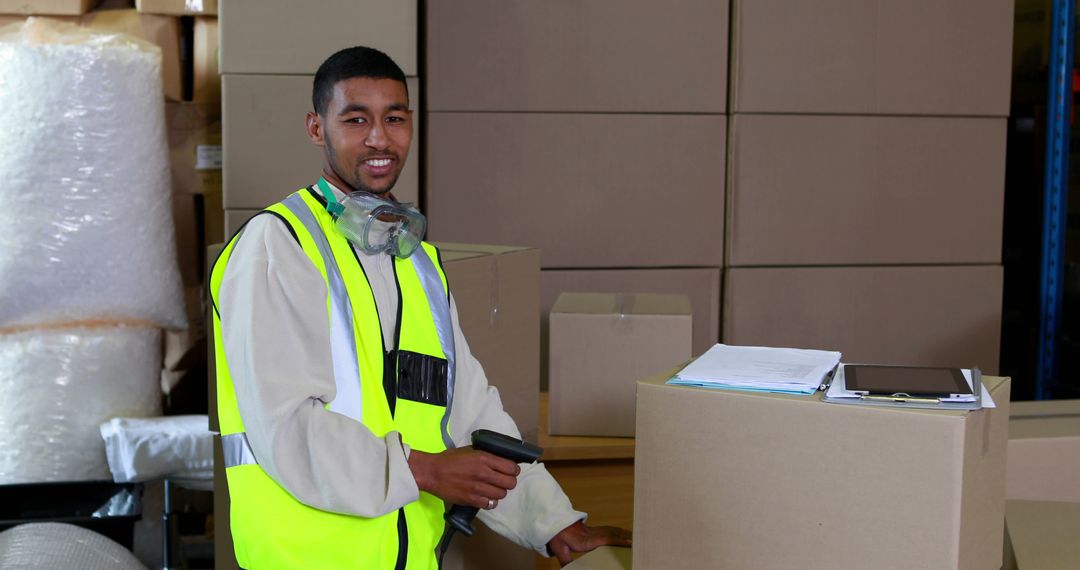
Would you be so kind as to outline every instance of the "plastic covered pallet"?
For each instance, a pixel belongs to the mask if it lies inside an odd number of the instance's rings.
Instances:
[[[186,326],[171,210],[170,177],[160,74],[160,53],[156,46],[127,36],[96,33],[72,24],[33,18],[0,29],[0,190],[0,330],[69,322],[150,322],[165,328],[179,329]]]
[[[0,568],[7,570],[145,570],[145,566],[130,552],[120,545],[106,537],[94,532],[74,525],[59,523],[32,523],[18,526],[0,533]]]
[[[161,363],[160,332],[152,327],[110,327],[40,330],[0,335],[0,484],[59,481],[111,480],[99,424],[115,417],[146,417],[160,415],[161,397],[159,382]]]

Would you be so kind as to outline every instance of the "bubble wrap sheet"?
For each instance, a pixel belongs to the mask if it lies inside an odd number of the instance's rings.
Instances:
[[[126,36],[97,34],[71,24],[31,18],[24,23],[0,27],[0,181],[0,329],[77,321],[149,321],[166,328],[184,329],[185,319],[170,201],[170,176],[160,73],[160,54],[155,46]]]
[[[159,378],[161,363],[160,332],[154,328],[130,326],[29,331],[0,335],[0,484],[54,481],[111,480],[104,444],[99,431],[100,424],[114,417],[146,417],[160,415],[161,404]]]
[[[0,568],[7,570],[142,570],[146,569],[133,554],[119,544],[100,534],[74,525],[62,523],[32,523],[14,527],[0,533]]]

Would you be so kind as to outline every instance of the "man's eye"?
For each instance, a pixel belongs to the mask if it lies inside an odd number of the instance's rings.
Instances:
[[[356,117],[348,119],[345,121],[349,123],[361,124],[366,122],[366,119],[362,117]]]
[[[401,123],[405,121],[406,120],[402,117],[396,116],[391,116],[386,118],[387,122],[394,123]]]

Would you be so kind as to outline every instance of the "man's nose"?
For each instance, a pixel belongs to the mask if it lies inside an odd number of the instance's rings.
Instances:
[[[385,126],[380,123],[375,123],[368,132],[365,141],[366,145],[373,148],[385,148],[388,143],[388,139],[386,135]]]

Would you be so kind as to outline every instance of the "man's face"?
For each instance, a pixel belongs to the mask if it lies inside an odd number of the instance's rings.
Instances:
[[[312,141],[324,147],[327,166],[340,180],[331,182],[343,182],[353,189],[382,195],[392,188],[400,175],[407,157],[412,135],[412,113],[408,108],[408,95],[404,83],[391,79],[353,78],[335,83],[332,97],[323,115],[308,114],[308,132]]]

